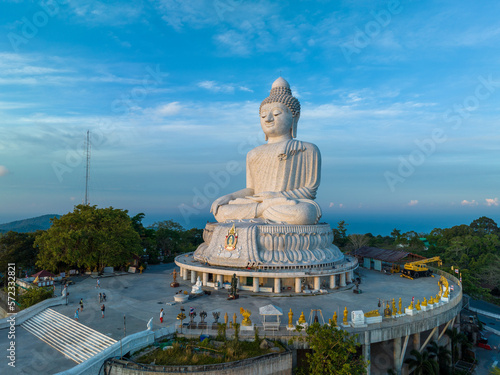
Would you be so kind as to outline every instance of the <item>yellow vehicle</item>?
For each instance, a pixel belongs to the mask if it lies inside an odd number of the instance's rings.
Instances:
[[[427,263],[437,262],[440,267],[442,265],[442,261],[439,256],[412,262],[404,264],[404,268],[400,271],[402,272],[401,277],[404,277],[412,279],[420,277],[429,277],[429,276],[433,277],[432,272],[426,265]]]

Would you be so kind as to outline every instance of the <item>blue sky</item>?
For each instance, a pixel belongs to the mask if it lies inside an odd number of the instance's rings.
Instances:
[[[500,115],[500,3],[493,1],[238,1],[234,0],[196,1],[104,1],[74,0],[2,1],[0,10],[0,223],[51,213],[65,214],[83,201],[85,185],[84,143],[87,129],[92,137],[90,204],[127,209],[133,214],[145,212],[145,223],[172,218],[189,228],[210,221],[209,205],[214,198],[245,186],[245,153],[265,141],[258,120],[259,103],[268,95],[271,84],[280,74],[289,81],[302,106],[297,138],[317,144],[323,154],[322,181],[317,197],[325,220],[334,226],[342,218],[350,224],[349,232],[389,233],[394,228],[422,231],[465,223],[484,215],[500,221],[499,123]]]

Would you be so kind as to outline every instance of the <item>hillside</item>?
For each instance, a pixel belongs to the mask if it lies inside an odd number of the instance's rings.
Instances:
[[[16,221],[10,222],[11,223],[0,224],[0,233],[5,233],[9,231],[24,232],[34,232],[38,230],[45,230],[50,228],[51,224],[50,219],[54,217],[58,218],[62,215],[53,214],[45,215],[33,218]]]

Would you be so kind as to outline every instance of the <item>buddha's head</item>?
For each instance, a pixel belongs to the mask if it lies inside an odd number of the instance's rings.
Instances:
[[[260,109],[261,125],[263,130],[266,135],[266,142],[269,136],[279,136],[289,134],[295,139],[297,132],[297,125],[300,115],[300,102],[292,95],[290,87],[287,81],[280,77],[273,83],[270,94],[261,104]]]

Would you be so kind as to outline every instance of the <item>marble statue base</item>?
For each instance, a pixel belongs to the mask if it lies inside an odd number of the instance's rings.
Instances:
[[[428,311],[429,310],[428,306],[425,306],[421,305],[421,311]]]
[[[240,330],[243,331],[254,331],[255,324],[251,323],[253,324],[247,326],[241,325],[240,326]]]
[[[449,302],[449,298],[447,297],[441,297],[441,301],[444,303],[448,303]]]
[[[407,315],[414,316],[412,315],[416,314],[416,310],[414,309],[405,308],[405,314]]]
[[[381,317],[383,316],[376,316],[372,317],[365,317],[365,323],[368,324],[381,323],[383,318]]]
[[[254,222],[248,221],[239,221],[224,223],[209,223],[205,226],[203,237],[205,242],[198,247],[194,254],[195,260],[217,266],[249,268],[290,268],[308,266],[332,268],[344,262],[344,256],[338,248],[333,243],[333,234],[329,224],[305,225],[275,224],[268,224],[258,221]],[[230,234],[233,225],[235,229],[232,238]]]
[[[189,298],[189,295],[185,294],[178,294],[174,296],[174,300],[177,302],[182,303],[186,302]]]

